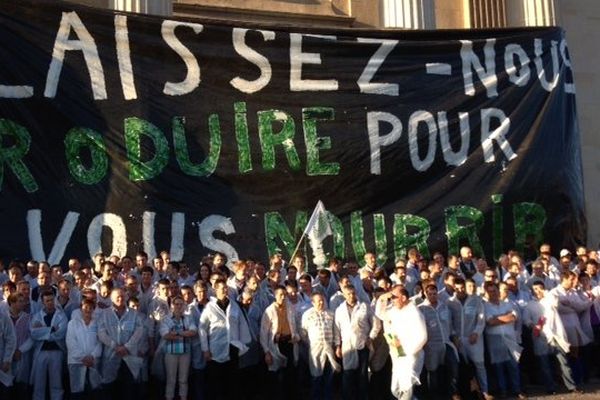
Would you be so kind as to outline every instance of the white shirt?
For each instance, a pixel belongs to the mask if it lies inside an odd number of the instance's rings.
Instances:
[[[337,347],[341,344],[342,350],[342,360],[344,369],[350,370],[358,368],[358,355],[357,350],[364,349],[369,338],[374,339],[377,333],[373,331],[373,314],[369,305],[365,303],[357,302],[351,309],[346,302],[344,302],[335,309],[335,321],[336,327],[334,341]]]
[[[71,320],[68,324],[66,336],[67,354],[67,364],[81,364],[84,357],[91,355],[97,362],[102,353],[102,345],[97,336],[98,330],[98,326],[97,322],[93,317],[88,326],[81,318]]]

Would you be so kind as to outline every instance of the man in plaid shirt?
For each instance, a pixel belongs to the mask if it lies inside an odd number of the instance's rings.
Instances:
[[[302,328],[301,332],[303,339],[309,344],[309,365],[312,378],[311,393],[311,399],[332,399],[332,382],[333,370],[339,371],[341,368],[335,359],[334,344],[334,317],[333,313],[325,308],[325,297],[319,292],[314,292],[311,296],[313,307],[305,312],[302,318]]]

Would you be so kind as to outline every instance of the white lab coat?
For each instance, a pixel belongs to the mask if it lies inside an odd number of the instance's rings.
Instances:
[[[339,287],[335,281],[335,280],[331,279],[327,287],[323,286],[317,279],[312,287],[312,292],[315,293],[317,292],[323,294],[326,305],[329,309],[329,300],[339,289]]]
[[[572,346],[584,346],[592,341],[593,338],[588,337],[582,328],[580,319],[580,315],[591,307],[591,300],[581,297],[577,291],[573,289],[566,291],[560,284],[549,292],[551,295],[556,297],[558,302],[557,309],[565,329],[567,333],[568,341]]]
[[[426,300],[418,306],[418,309],[423,315],[427,329],[427,341],[424,347],[425,366],[428,371],[436,371],[440,366],[444,364],[446,351],[446,344],[454,349],[454,345],[450,342],[451,326],[451,318],[450,311],[445,302],[438,302],[436,308],[427,300]],[[458,354],[456,356],[458,360]]]
[[[57,309],[55,311],[51,321],[51,326],[46,326],[44,319],[46,312],[42,309],[31,317],[30,325],[31,337],[34,342],[33,359],[34,366],[41,349],[44,341],[55,341],[59,348],[64,352],[66,352],[65,338],[66,334],[68,321],[66,316],[61,310]],[[32,367],[30,382],[32,384],[39,379],[38,378],[35,373],[36,369]],[[43,327],[33,327],[39,323],[43,324]],[[56,328],[54,332],[52,332],[52,327]],[[47,371],[39,371],[45,373]]]
[[[202,351],[210,351],[212,360],[221,363],[229,361],[229,346],[232,345],[238,349],[241,357],[248,349],[248,345],[252,339],[248,325],[238,305],[235,301],[230,300],[225,312],[218,306],[216,298],[212,298],[206,305],[200,317],[199,331],[201,347]]]
[[[12,370],[15,377],[15,381],[21,383],[29,383],[31,372],[31,366],[32,350],[34,343],[31,338],[30,329],[30,323],[31,317],[29,313],[21,312],[14,324],[17,342],[17,348],[21,353],[21,357],[19,361],[13,361]]]
[[[527,281],[526,283],[526,287],[530,290],[532,289],[534,283],[537,282],[542,282],[544,285],[546,291],[548,291],[556,287],[559,281],[557,281],[544,273],[541,277],[539,277],[535,275],[531,275]],[[521,288],[524,289],[526,288]]]
[[[465,300],[464,305],[455,295],[448,301],[447,305],[450,310],[452,319],[452,334],[458,338],[460,344],[458,350],[464,357],[475,363],[484,363],[484,357],[483,334],[485,326],[485,312],[482,298],[476,295],[470,295]],[[474,333],[478,335],[477,341],[473,344],[469,343],[469,336]]]
[[[149,286],[145,291],[140,282],[140,284],[138,288],[138,292],[137,297],[140,303],[139,308],[139,312],[144,314],[149,315],[150,311],[150,304],[154,296],[155,286],[153,285]]]
[[[427,341],[427,330],[424,317],[413,303],[409,303],[400,309],[390,305],[389,307],[384,301],[378,300],[376,307],[376,314],[383,322],[384,330],[386,337],[393,336],[397,337],[400,342],[405,355],[399,356],[395,347],[390,346],[390,354],[392,361],[392,378],[391,391],[394,396],[398,398],[405,392],[411,389],[414,384],[420,384],[419,377],[423,368],[424,358],[423,348]]]
[[[55,307],[61,310],[66,316],[69,321],[72,317],[72,313],[76,310],[80,308],[80,301],[78,302],[75,295],[71,295],[68,301],[63,307],[60,303],[57,295],[55,302]]]
[[[206,362],[201,347],[200,341],[200,337],[201,336],[197,335],[191,339],[191,364],[192,368],[198,370],[206,368]],[[200,319],[202,313],[199,309],[197,299],[195,299],[192,303],[188,305],[185,314],[189,316],[199,329]],[[201,306],[203,312],[204,307],[205,306]]]
[[[293,341],[294,360],[289,360],[280,352],[277,344],[274,339],[277,332],[279,324],[276,307],[276,303],[272,303],[265,311],[261,320],[260,342],[264,352],[272,355],[273,359],[273,363],[268,367],[269,371],[276,371],[286,366],[288,361],[296,363],[298,359],[298,347],[297,342],[300,338],[294,314],[294,307],[288,302],[286,305],[287,316]]]
[[[350,312],[348,305],[345,301],[335,310],[335,322],[336,326],[335,335],[335,344],[342,347],[342,363],[345,370],[350,370],[358,368],[358,350],[364,349],[367,343],[368,339],[375,339],[378,332],[374,328],[373,319],[374,317],[370,305],[360,302],[355,305]]]
[[[102,366],[102,377],[103,383],[110,383],[116,380],[121,361],[124,361],[134,377],[139,376],[141,369],[141,362],[137,363],[140,343],[144,334],[144,329],[142,320],[139,314],[134,310],[127,308],[124,313],[120,318],[113,307],[104,310],[98,322],[98,338],[103,345]],[[116,354],[115,349],[118,346],[125,346],[129,352],[128,356],[122,358]]]
[[[67,361],[69,369],[71,391],[76,393],[85,391],[86,375],[88,374],[91,388],[94,389],[100,386],[102,379],[100,372],[100,358],[102,354],[102,345],[98,339],[98,324],[96,320],[92,319],[88,326],[82,319],[74,319],[69,322],[66,335]],[[87,356],[94,356],[94,366],[89,368],[82,364],[82,359]]]
[[[12,321],[9,316],[3,313],[0,313],[0,362],[4,363],[5,362],[11,363],[13,355],[17,347],[17,340],[15,330]]]
[[[364,288],[363,283],[360,277],[360,274],[358,274],[354,276],[348,274],[348,277],[355,288],[357,297],[358,297],[359,301],[364,302],[368,304],[372,301],[370,297],[366,292]]]
[[[501,363],[507,361],[512,357],[518,362],[521,354],[522,348],[517,341],[515,328],[514,328],[516,321],[512,323],[493,326],[487,325],[485,331],[488,347],[488,351],[490,358],[490,362],[493,364]],[[500,301],[497,305],[488,301],[484,305],[486,322],[491,319],[511,312],[516,318],[520,318],[512,303]]]
[[[588,295],[581,291],[579,293],[582,298],[586,300],[591,301],[591,306],[587,308],[581,313],[579,315],[581,326],[587,337],[590,338],[590,342],[593,341],[594,335],[590,317],[591,309],[594,308],[596,315],[600,316],[600,287],[597,286],[592,289],[592,294],[594,297],[593,301]]]
[[[570,351],[570,346],[567,335],[557,310],[558,306],[558,298],[546,292],[545,297],[540,300],[535,299],[529,302],[523,313],[523,323],[527,326],[531,328],[539,322],[542,317],[545,319],[540,335],[532,337],[533,343],[534,354],[539,355],[554,354],[554,347],[559,347],[566,353]]]
[[[345,302],[345,299],[343,294],[341,291],[337,291],[337,292],[333,294],[329,300],[329,309],[335,313],[338,307]]]
[[[2,299],[4,300],[0,300],[0,314],[10,315],[9,314],[9,307],[8,303],[6,299]]]

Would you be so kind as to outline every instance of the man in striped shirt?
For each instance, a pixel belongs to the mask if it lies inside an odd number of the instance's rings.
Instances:
[[[322,293],[318,292],[314,292],[311,297],[313,307],[305,312],[302,318],[302,336],[309,346],[309,366],[312,378],[311,395],[311,399],[332,399],[332,385],[333,370],[340,370],[341,368],[335,359],[334,346],[334,317],[333,313],[325,308],[325,299]]]

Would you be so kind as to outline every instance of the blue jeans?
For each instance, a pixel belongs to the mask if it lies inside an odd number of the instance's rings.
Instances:
[[[537,355],[536,357],[538,364],[539,368],[539,374],[540,382],[545,386],[548,391],[556,391],[556,385],[554,381],[552,370],[552,354],[545,354],[543,355]]]
[[[435,371],[427,371],[427,380],[428,378],[427,390],[431,396],[438,395],[442,396],[458,394],[459,361],[452,347],[446,344],[445,347],[444,364],[439,366]]]
[[[566,357],[568,361],[568,364],[570,368],[574,382],[578,386],[583,383],[584,375],[584,367],[583,360],[581,352],[583,348],[581,347],[575,347],[577,348],[572,348],[572,352],[568,353]]]
[[[476,363],[473,363],[475,370],[476,375],[480,388],[483,393],[488,393],[489,389],[489,387],[487,377],[487,373],[484,362],[480,362]]]
[[[445,361],[446,379],[450,390],[450,394],[458,394],[459,363],[459,360],[456,355],[452,347],[447,344],[446,345]]]
[[[520,383],[519,367],[517,362],[511,357],[508,361],[492,364],[495,370],[498,385],[501,392],[507,392],[507,376],[510,384],[510,388],[513,393],[520,393],[521,390]]]

